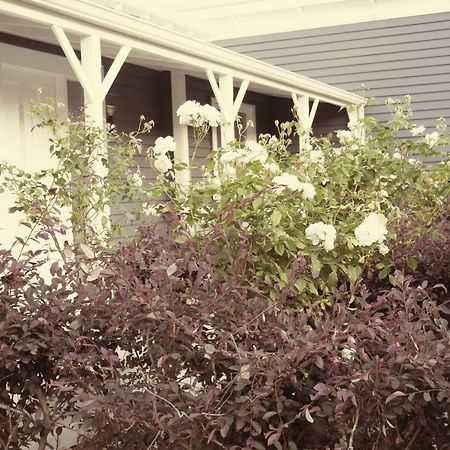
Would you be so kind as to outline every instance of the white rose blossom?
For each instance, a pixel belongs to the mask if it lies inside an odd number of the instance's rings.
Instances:
[[[384,244],[379,244],[378,248],[379,252],[383,255],[385,255],[389,252],[389,248]]]
[[[372,213],[367,216],[359,226],[355,228],[354,233],[359,245],[364,246],[369,246],[375,243],[382,244],[386,238],[387,230],[386,226],[387,220],[383,214],[377,213]]]
[[[276,176],[272,179],[272,183],[281,186],[276,188],[276,190],[282,191],[286,188],[292,191],[300,191],[304,199],[311,199],[315,197],[316,191],[313,185],[309,183],[300,182],[296,176],[291,174],[286,173],[282,173],[281,175]]]
[[[144,205],[144,214],[147,216],[157,216],[162,213],[164,209],[164,205],[160,204],[154,205],[153,205],[148,204]]]
[[[277,190],[282,191],[286,188],[287,188],[292,191],[296,191],[300,189],[301,188],[301,184],[297,177],[294,175],[289,174],[285,172],[280,175],[276,176],[272,179],[272,183],[281,186],[276,188]]]
[[[180,125],[189,125],[194,127],[198,127],[206,124],[212,127],[217,127],[221,122],[221,114],[216,108],[208,104],[202,105],[196,101],[188,100],[178,108],[176,113],[179,118]]]
[[[200,114],[203,118],[205,122],[206,122],[212,127],[217,127],[220,125],[221,121],[221,113],[214,107],[208,104],[206,104],[201,106]]]
[[[321,221],[312,224],[307,227],[305,231],[306,237],[311,241],[313,245],[317,245],[322,244],[323,248],[327,251],[331,251],[334,247],[336,236],[336,228],[332,225],[326,224]]]
[[[235,150],[227,150],[222,153],[219,158],[219,162],[222,164],[228,164],[242,158],[243,155],[242,155],[241,151]]]
[[[411,130],[411,132],[412,136],[416,137],[421,135],[425,132],[425,128],[422,124],[421,126],[414,126]]]
[[[176,148],[176,144],[173,137],[171,136],[168,136],[164,137],[158,137],[155,142],[155,144],[153,148],[153,151],[155,155],[165,155],[169,152],[175,152]]]
[[[196,117],[200,115],[200,110],[201,106],[199,102],[195,101],[188,100],[177,109],[176,113],[179,118],[180,125],[191,125],[195,121]]]
[[[316,194],[316,191],[314,187],[311,183],[300,183],[300,185],[299,189],[302,193],[302,195],[305,200],[309,200],[313,199]]]
[[[439,133],[437,132],[432,132],[434,133],[427,134],[425,135],[424,140],[427,145],[431,148],[435,146],[438,142],[439,140]]]
[[[248,151],[244,153],[243,159],[245,163],[249,162],[258,161],[263,164],[267,161],[268,157],[268,152],[263,146],[258,143],[254,141],[246,141],[246,147]]]
[[[163,174],[164,174],[170,170],[171,170],[173,165],[171,160],[165,155],[158,155],[154,160],[154,166],[157,171]]]
[[[338,130],[337,132],[336,130],[336,135],[338,138],[341,144],[344,145],[354,139],[354,135],[353,135],[352,131],[348,130]]]
[[[323,150],[311,150],[310,153],[310,160],[311,162],[323,164],[324,162],[324,155],[322,151]]]
[[[392,158],[397,159],[401,159],[402,157],[402,156],[399,152],[395,152],[392,154]]]
[[[272,173],[279,173],[280,171],[280,169],[277,163],[273,162],[269,162],[271,163],[266,163],[264,164],[264,168],[268,171]]]
[[[142,187],[143,183],[143,181],[144,177],[141,176],[139,172],[135,172],[137,173],[133,173],[132,178],[132,182],[138,187]]]

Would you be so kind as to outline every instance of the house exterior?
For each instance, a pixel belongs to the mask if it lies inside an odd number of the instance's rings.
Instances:
[[[223,117],[231,125],[222,128],[222,142],[234,139],[234,119],[241,109],[256,125],[255,133],[275,133],[274,120],[292,120],[292,106],[296,106],[302,118],[313,119],[313,105],[322,104],[333,111],[351,104],[360,105],[354,115],[363,115],[362,97],[358,95],[225,49],[205,41],[154,25],[148,21],[90,1],[76,0],[0,0],[0,158],[29,170],[44,168],[52,164],[48,154],[48,137],[43,130],[31,132],[33,122],[27,111],[30,98],[36,98],[38,87],[44,96],[57,97],[67,106],[62,115],[76,113],[83,104],[91,121],[98,126],[104,126],[107,108],[114,113],[114,123],[119,130],[127,132],[136,129],[141,114],[155,121],[156,126],[143,144],[151,145],[158,136],[173,135],[177,144],[174,160],[188,163],[191,137],[186,126],[179,125],[174,111],[187,99],[208,103],[217,101]],[[2,210],[3,224],[0,236],[5,244],[15,236],[19,217],[8,215],[6,211],[12,200],[3,193]],[[203,142],[197,154],[201,165],[217,141],[217,136],[211,134]],[[202,175],[198,168],[179,174],[179,181],[184,184]],[[137,157],[141,173],[151,180],[154,176],[144,157]],[[111,214],[120,215],[118,205],[112,205]],[[315,119],[315,123],[322,123],[320,112]]]
[[[437,117],[450,118],[450,11],[444,12],[342,24],[332,26],[303,29],[280,33],[262,34],[218,41],[219,45],[294,72],[301,73],[351,92],[358,93],[363,85],[368,88],[367,95],[375,97],[377,101],[376,105],[366,107],[366,114],[382,122],[388,120],[389,111],[384,103],[387,98],[401,98],[406,95],[412,95],[413,120],[419,125],[425,126],[428,132],[434,131]],[[332,115],[327,124],[336,130],[345,126],[345,117]],[[314,127],[315,133],[322,134],[324,121]],[[410,134],[404,131],[399,136],[411,138]]]

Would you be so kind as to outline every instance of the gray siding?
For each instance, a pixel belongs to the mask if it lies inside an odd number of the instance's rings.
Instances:
[[[398,98],[408,94],[412,96],[413,118],[417,124],[426,126],[428,131],[434,131],[436,119],[440,117],[450,118],[450,13],[435,14],[362,23],[256,36],[218,42],[218,44],[283,68],[336,86],[359,94],[362,83],[369,88],[369,95],[376,97],[379,105],[366,108],[366,114],[384,122],[389,116],[384,100],[388,97]],[[320,117],[320,108],[318,128],[323,129],[324,125],[343,126],[347,119],[342,114],[340,119]]]

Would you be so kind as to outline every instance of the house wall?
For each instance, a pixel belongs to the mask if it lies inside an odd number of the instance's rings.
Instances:
[[[450,117],[450,13],[434,14],[361,23],[255,36],[217,42],[217,44],[283,68],[333,85],[358,94],[362,83],[369,88],[369,95],[377,97],[378,105],[366,107],[366,114],[374,117],[380,121],[386,121],[390,115],[383,101],[388,97],[398,98],[408,94],[412,96],[413,119],[419,125],[424,125],[429,132],[434,131],[437,117]],[[338,116],[326,114],[327,108],[319,106],[316,133],[326,124],[336,128],[342,128],[348,119],[342,114]]]

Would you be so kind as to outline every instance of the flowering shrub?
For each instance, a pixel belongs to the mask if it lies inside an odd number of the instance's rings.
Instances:
[[[69,427],[77,436],[74,449],[282,449],[404,450],[447,449],[450,441],[448,422],[450,395],[448,229],[449,161],[426,170],[418,157],[434,154],[449,140],[442,122],[432,134],[413,124],[403,104],[395,104],[392,121],[382,126],[369,117],[330,138],[313,139],[301,154],[290,154],[291,141],[301,132],[296,122],[281,124],[279,136],[261,136],[259,142],[235,141],[213,152],[203,180],[191,186],[179,185],[174,175],[187,167],[172,162],[175,143],[172,137],[159,137],[147,153],[158,174],[157,184],[147,187],[132,158],[141,149],[139,134],[151,130],[151,123],[142,121],[140,130],[127,136],[70,123],[46,122],[56,130],[52,151],[61,163],[57,169],[30,175],[3,164],[3,186],[18,193],[16,208],[25,212],[37,243],[52,239],[61,257],[43,274],[46,250],[27,250],[25,241],[19,258],[0,248],[0,446],[13,449],[36,442],[42,450]],[[154,216],[131,243],[107,247],[85,224],[115,197],[136,203],[136,214]],[[210,128],[221,123],[215,111],[192,101],[178,110],[180,120],[193,126],[197,147]],[[59,239],[67,231],[57,211],[76,204],[74,228],[82,236],[72,245]],[[106,141],[112,142],[110,172],[104,177],[95,172],[93,150],[102,150]],[[399,128],[409,129],[417,141],[397,139]],[[160,202],[164,194],[171,202]]]
[[[289,151],[294,132],[301,132],[296,122],[280,124],[280,136],[262,136],[259,143],[240,140],[228,144],[212,153],[210,164],[204,170],[204,181],[191,186],[189,190],[181,190],[173,183],[166,181],[164,187],[185,224],[180,227],[179,241],[193,236],[201,240],[219,226],[224,233],[215,242],[216,268],[223,271],[239,249],[239,236],[245,234],[252,242],[248,257],[249,283],[254,275],[265,279],[269,296],[275,298],[287,283],[287,267],[299,253],[307,258],[309,267],[295,282],[295,301],[307,305],[319,297],[325,304],[340,281],[348,280],[355,283],[367,266],[384,268],[382,275],[386,276],[392,254],[385,242],[395,240],[398,221],[420,217],[426,222],[445,208],[450,191],[449,182],[450,166],[446,161],[434,168],[425,167],[419,157],[439,154],[439,148],[450,142],[444,124],[438,121],[437,131],[423,136],[425,129],[414,125],[404,103],[390,103],[393,109],[393,119],[386,124],[378,124],[371,117],[349,125],[350,129],[337,131],[338,146],[328,138],[313,139],[299,155]],[[400,140],[396,134],[401,129],[408,129],[416,140]],[[178,112],[195,107],[191,117],[202,117],[196,112],[201,106],[188,101]],[[180,114],[180,120],[185,123],[184,114]],[[196,128],[196,121],[189,123]]]

